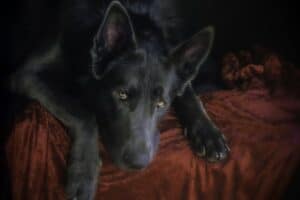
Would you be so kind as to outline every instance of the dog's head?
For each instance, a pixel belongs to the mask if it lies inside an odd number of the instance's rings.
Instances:
[[[153,158],[159,143],[159,133],[157,127],[158,121],[169,108],[173,100],[177,95],[181,95],[186,87],[196,75],[200,66],[206,58],[212,45],[213,35],[213,28],[206,28],[195,35],[189,40],[184,42],[174,49],[166,52],[164,42],[150,32],[144,34],[141,32],[136,32],[129,16],[125,8],[119,3],[113,2],[107,10],[103,22],[94,38],[94,43],[91,51],[92,59],[92,72],[94,79],[94,84],[95,110],[100,129],[100,134],[106,148],[110,153],[113,160],[120,167],[126,169],[138,169],[143,168],[148,165]]]

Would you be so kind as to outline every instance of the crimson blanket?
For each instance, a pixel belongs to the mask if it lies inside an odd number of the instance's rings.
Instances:
[[[182,130],[173,113],[169,113],[161,123],[161,141],[159,151],[153,163],[143,171],[135,172],[125,172],[118,169],[114,166],[102,147],[101,152],[103,164],[97,195],[97,199],[161,200],[172,200],[225,199],[232,200],[255,199],[259,200],[278,199],[286,188],[296,168],[300,163],[300,102],[298,98],[283,95],[279,97],[270,97],[265,89],[256,89],[245,92],[237,91],[221,91],[202,97],[209,114],[229,140],[231,151],[230,157],[227,162],[216,164],[209,164],[195,156],[190,149],[186,139],[182,134]],[[66,160],[70,142],[65,128],[56,119],[37,103],[32,103],[16,121],[8,142],[6,148],[8,156],[12,183],[13,199],[18,200],[24,199],[37,200],[57,200],[64,199],[64,183],[66,171]]]

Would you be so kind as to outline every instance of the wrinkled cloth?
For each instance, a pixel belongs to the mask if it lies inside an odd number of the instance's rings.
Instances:
[[[181,127],[173,112],[168,113],[160,124],[161,134],[161,140],[159,150],[153,162],[145,170],[134,172],[126,172],[116,168],[103,148],[100,151],[103,162],[96,199],[109,200],[120,199],[127,200],[181,200],[220,199],[229,200],[236,199],[241,200],[254,199],[258,200],[279,199],[285,190],[300,163],[300,103],[299,98],[284,96],[274,98],[270,97],[266,89],[257,89],[244,92],[238,91],[223,91],[201,96],[208,113],[227,138],[231,149],[230,156],[227,161],[214,164],[206,162],[198,157],[191,151],[187,139],[183,136]],[[58,200],[65,199],[64,187],[66,171],[66,163],[70,142],[67,131],[60,122],[51,115],[48,111],[36,102],[29,105],[22,115],[17,118],[6,147],[9,162],[13,199],[18,200],[24,199],[37,200]]]

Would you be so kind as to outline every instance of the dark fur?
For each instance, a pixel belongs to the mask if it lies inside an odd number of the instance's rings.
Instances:
[[[180,18],[176,13],[168,12],[170,16],[166,16],[166,8],[173,6],[166,1],[144,0],[133,0],[123,1],[124,7],[120,3],[101,0],[66,0],[60,3],[52,1],[51,6],[45,6],[45,14],[42,7],[27,14],[33,18],[23,18],[32,24],[33,30],[23,32],[16,28],[16,35],[19,41],[15,46],[20,48],[16,56],[17,64],[21,66],[12,78],[12,88],[17,92],[39,101],[68,128],[72,143],[69,157],[66,192],[69,198],[86,199],[93,199],[101,162],[98,152],[98,140],[99,134],[105,146],[116,164],[123,169],[140,169],[146,167],[153,158],[159,144],[159,133],[157,129],[157,123],[169,107],[173,105],[196,152],[210,161],[216,161],[225,159],[229,150],[222,135],[207,115],[203,106],[194,93],[190,83],[195,77],[201,65],[206,58],[212,45],[213,35],[213,28],[207,28],[196,34],[190,39],[173,48],[174,44],[174,38],[178,38],[180,34],[172,38],[170,32],[176,24],[180,24]]]

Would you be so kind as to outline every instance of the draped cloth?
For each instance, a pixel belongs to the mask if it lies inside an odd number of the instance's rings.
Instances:
[[[102,146],[100,150],[100,154],[103,161],[96,199],[111,200],[117,199],[144,200],[179,200],[222,199],[255,200],[279,199],[287,187],[300,162],[300,103],[299,98],[283,95],[279,97],[270,97],[266,89],[262,88],[243,92],[235,90],[217,92],[201,96],[208,113],[227,138],[231,149],[230,156],[227,161],[219,163],[208,163],[198,157],[191,151],[187,139],[183,136],[181,127],[174,113],[169,112],[160,124],[161,138],[159,150],[153,162],[144,170],[133,172],[126,172],[116,168]],[[14,200],[28,199],[33,200],[58,200],[65,199],[64,188],[67,156],[70,148],[70,140],[66,130],[63,125],[38,103],[32,102],[21,115],[17,117],[6,147],[10,172],[12,193]]]

